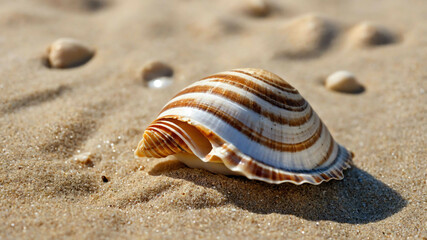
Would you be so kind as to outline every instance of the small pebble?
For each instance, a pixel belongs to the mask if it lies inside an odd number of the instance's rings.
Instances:
[[[289,56],[302,57],[310,55],[317,54],[321,51],[329,47],[329,46],[336,34],[337,30],[334,24],[330,21],[314,14],[307,14],[291,20],[284,25],[284,35],[285,39],[284,44],[287,48],[285,51]]]
[[[168,86],[172,84],[173,69],[168,65],[165,63],[158,61],[150,61],[144,65],[141,71],[141,76],[144,83],[144,84],[150,88],[163,88]]]
[[[88,166],[89,167],[93,167],[94,165],[93,160],[95,157],[95,155],[90,152],[86,152],[78,155],[76,155],[73,157],[73,161],[76,163]]]
[[[270,12],[270,8],[268,4],[265,0],[245,0],[245,5],[244,9],[247,14],[251,16],[258,17],[263,17],[267,16]]]
[[[359,83],[358,82],[355,77],[351,72],[340,70],[342,71],[339,71],[335,72],[327,77],[325,84],[326,88],[327,88],[334,91],[350,93],[358,93],[363,91],[364,87]]]
[[[47,52],[47,63],[49,67],[56,68],[68,68],[78,66],[83,64],[90,60],[93,56],[95,52],[92,48],[88,46],[84,43],[78,40],[69,38],[60,38],[55,41],[48,47]]]
[[[370,22],[365,21],[360,23],[356,25],[350,30],[348,38],[348,45],[356,47],[367,47],[372,46],[389,44],[395,42],[396,40],[392,33],[383,27],[374,24]]]
[[[110,182],[109,181],[109,180],[106,176],[102,175],[101,178],[104,183]]]

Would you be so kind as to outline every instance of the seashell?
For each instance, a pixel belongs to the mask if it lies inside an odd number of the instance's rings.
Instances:
[[[341,71],[334,72],[334,73],[328,76],[325,82],[325,86],[329,89],[334,91],[350,93],[358,93],[363,92],[364,88],[357,80],[353,73],[346,71],[341,70]]]
[[[65,68],[74,67],[85,63],[92,58],[95,52],[94,50],[82,42],[75,39],[67,38],[60,38],[55,41],[48,47],[47,52],[47,60],[50,67],[57,68]]]
[[[360,23],[356,25],[350,30],[348,38],[348,45],[352,47],[369,47],[373,46],[390,44],[396,41],[395,36],[387,29],[367,21]]]
[[[333,179],[343,179],[343,169],[349,168],[353,154],[334,141],[326,126],[298,91],[278,76],[265,70],[248,68],[222,72],[205,78],[185,88],[164,106],[157,118],[146,129],[135,153],[138,157],[148,157],[161,158],[172,155],[190,167],[201,168],[217,173],[228,175],[243,175],[250,179],[254,179],[276,184],[286,182],[297,184],[307,183],[316,184]]]

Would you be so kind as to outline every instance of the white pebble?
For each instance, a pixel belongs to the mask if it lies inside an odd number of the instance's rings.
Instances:
[[[356,79],[353,73],[346,71],[340,70],[342,71],[339,71],[335,72],[327,77],[325,84],[326,88],[336,91],[340,92],[355,93],[363,91],[363,87]]]
[[[94,53],[94,49],[88,46],[84,43],[78,40],[69,38],[60,38],[55,41],[48,47],[47,52],[47,60],[50,67],[57,68],[65,68],[74,67],[82,64],[86,62],[93,57]]]

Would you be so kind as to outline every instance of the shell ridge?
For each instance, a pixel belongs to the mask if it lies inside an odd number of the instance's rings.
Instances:
[[[257,141],[256,142],[260,144],[264,145],[272,149],[289,152],[296,152],[306,150],[305,146],[312,146],[320,136],[322,132],[322,128],[318,127],[314,134],[307,139],[301,142],[297,143],[288,144],[276,141],[263,136],[259,133],[252,131],[252,129],[241,122],[235,119],[234,120],[236,122],[232,122],[233,118],[232,118],[226,114],[218,110],[213,113],[206,113],[217,117],[220,113],[223,119],[223,121],[236,130],[247,136],[248,139],[251,139],[251,137],[256,137]],[[168,117],[174,118],[174,115]],[[161,117],[164,118],[168,115]]]
[[[328,181],[332,179],[342,180],[343,176],[343,171],[346,169],[351,167],[351,155],[341,146],[339,146],[339,150],[338,156],[331,165],[320,169],[308,170],[293,170],[277,169],[259,162],[250,157],[243,154],[235,148],[233,149],[228,148],[228,155],[224,156],[223,161],[227,167],[234,171],[239,172],[249,178],[268,182],[278,184],[286,182],[291,182],[297,184],[309,183],[317,185],[324,181]],[[252,160],[255,164],[261,166],[262,169],[261,174],[254,171],[254,164],[249,164]],[[265,172],[269,172],[268,176],[272,176],[276,175],[276,177],[282,175],[282,180],[272,179],[265,176]],[[230,151],[234,155],[234,159],[230,155]],[[248,164],[251,168],[245,168]],[[237,157],[241,160],[236,160]],[[339,153],[343,152],[343,154]]]
[[[255,78],[251,79],[244,78],[244,76],[238,75],[236,73],[230,72],[230,74],[216,74],[197,82],[193,85],[191,87],[201,84],[205,84],[211,82],[220,83],[224,83],[238,87],[242,88],[253,93],[258,93],[261,99],[264,94],[267,99],[275,100],[279,104],[287,99],[297,104],[304,99],[298,94],[277,89],[269,85],[264,82],[259,81]]]
[[[195,142],[196,140],[191,137],[189,132],[178,124],[177,124],[170,119],[160,119],[159,123],[160,122],[164,123],[166,127],[172,131],[178,138],[179,139],[185,143],[186,149],[183,150],[188,153],[193,154],[200,158],[203,158],[207,155],[203,153],[201,148],[200,145]],[[192,126],[193,125],[188,123],[181,121],[180,122],[190,125],[188,126]],[[182,151],[180,151],[175,151],[175,153],[178,153]]]
[[[141,148],[144,149],[144,153],[142,153],[146,156],[151,157],[164,157],[160,154],[158,153],[156,148],[157,144],[156,145],[154,139],[152,139],[151,133],[146,133],[148,134],[144,134],[143,139],[140,143],[142,143],[142,147]],[[147,146],[155,146],[153,147],[148,147],[148,149]],[[140,149],[140,147],[138,147],[137,152],[139,148]],[[147,148],[147,150],[146,152],[145,150]],[[148,153],[150,154],[147,154]]]
[[[267,84],[278,89],[283,91],[287,91],[293,93],[298,93],[298,91],[288,83],[284,80],[276,75],[274,77],[278,79],[275,79],[271,78],[265,75],[263,75],[264,79],[261,77],[247,71],[249,69],[233,69],[232,72],[240,73],[250,77],[254,78]]]
[[[153,129],[154,130],[152,130],[158,139],[163,141],[163,143],[161,143],[154,147],[159,151],[160,151],[162,156],[167,156],[175,153],[171,147],[169,146],[172,145],[176,147],[174,144],[167,141],[168,140],[168,136],[162,132],[158,131]]]
[[[343,170],[351,167],[349,163],[351,163],[351,154],[343,147],[337,144],[338,148],[337,156],[330,165],[309,170],[300,170],[281,168],[283,169],[276,169],[257,160],[243,153],[236,147],[232,144],[228,143],[220,137],[216,136],[217,139],[221,139],[221,142],[225,142],[219,148],[224,151],[211,150],[217,152],[222,152],[221,157],[225,165],[232,170],[240,172],[250,179],[254,179],[266,181],[266,178],[255,175],[246,175],[246,171],[243,170],[248,163],[253,162],[262,167],[261,172],[266,171],[265,169],[269,169],[269,175],[274,175],[270,172],[275,172],[279,174],[283,174],[288,176],[297,176],[300,178],[300,184],[305,183],[319,184],[323,181],[328,181],[331,179],[342,179],[343,175],[342,174]],[[286,179],[280,182],[293,182],[293,179]],[[253,164],[249,164],[252,168],[252,172],[254,167]],[[323,180],[319,181],[315,181],[315,178]],[[332,138],[331,136],[332,141],[335,143]]]
[[[303,162],[300,160],[295,161],[291,159],[292,160],[285,161],[283,153],[284,155],[289,157],[295,156],[295,153],[289,153],[286,155],[286,152],[281,152],[279,156],[276,164],[270,164],[270,166],[273,166],[289,172],[310,173],[303,170],[313,166],[306,165],[301,165],[295,166],[295,162]],[[216,137],[209,136],[205,136],[212,144],[218,146],[228,141],[219,136],[216,132],[211,131],[211,135],[213,135]],[[196,127],[203,135],[203,133],[207,127],[200,123],[196,122],[193,119],[190,124]],[[325,131],[328,129],[324,126],[319,119],[319,123],[321,127],[325,133],[321,135],[324,137],[331,137]],[[250,152],[246,153],[240,151],[240,153],[253,159],[259,159],[253,156],[255,155]],[[298,158],[306,158],[310,157],[309,155],[303,154]],[[273,157],[264,156],[268,161],[272,162]],[[221,141],[216,143],[216,145],[212,138],[221,139]],[[186,122],[189,120],[180,118],[176,119],[180,121]],[[255,161],[263,164],[267,164],[265,162],[260,160]],[[314,142],[319,146],[321,146],[320,141]],[[232,145],[232,147],[237,149],[240,147]],[[175,116],[169,116],[172,118],[178,118]],[[291,164],[291,166],[285,167],[286,163],[287,165]],[[316,148],[313,152],[317,152]],[[316,167],[315,162],[313,167]],[[248,149],[254,149],[253,147]],[[210,153],[214,152],[214,149]],[[334,140],[330,138],[330,140]]]
[[[180,107],[197,108],[203,107],[204,108],[208,108],[208,107],[214,111],[220,107],[230,114],[232,112],[236,109],[245,109],[248,113],[243,112],[241,116],[245,115],[249,115],[249,112],[253,115],[261,115],[268,119],[269,123],[274,124],[278,124],[293,127],[296,129],[301,128],[301,126],[309,122],[314,112],[309,105],[303,112],[296,114],[291,118],[282,117],[282,114],[288,114],[287,112],[283,113],[279,112],[280,110],[275,108],[270,110],[271,109],[266,109],[262,110],[263,107],[258,104],[247,104],[240,102],[245,100],[243,97],[235,102],[221,95],[214,94],[210,95],[203,93],[190,93],[177,97],[174,101],[166,105],[163,110],[159,117],[166,115],[164,113],[171,109]],[[206,100],[210,100],[218,102],[212,106],[207,103],[202,103],[199,99],[203,97]],[[229,105],[232,104],[233,108]]]
[[[157,131],[162,133],[164,144],[167,148],[169,148],[172,153],[171,154],[177,153],[183,151],[190,152],[188,145],[188,139],[182,134],[173,127],[168,122],[164,121],[157,121],[150,130],[153,131]],[[164,128],[161,130],[159,129]]]
[[[272,140],[284,142],[289,144],[306,140],[311,135],[314,133],[311,127],[315,122],[318,117],[309,107],[308,111],[307,122],[302,123],[298,126],[291,126],[273,122],[268,119],[263,120],[262,124],[259,124],[260,121],[255,122],[249,120],[252,118],[260,119],[255,112],[247,110],[247,111],[233,117],[228,115],[232,112],[241,108],[241,106],[228,104],[225,109],[228,112],[221,111],[213,106],[211,106],[198,102],[194,99],[187,99],[185,100],[180,100],[171,104],[173,105],[167,105],[167,109],[160,114],[159,117],[165,117],[165,116],[178,114],[182,115],[183,109],[187,108],[192,109],[196,112],[200,110],[197,114],[193,114],[193,116],[205,114],[221,114],[220,118],[227,123],[231,120],[237,119],[242,125],[244,121],[255,127],[250,130],[260,133],[260,128],[264,128],[264,126],[272,126],[266,132]],[[287,138],[290,140],[285,140],[287,136],[281,135],[274,137],[282,131],[292,132],[296,135],[291,138]],[[216,99],[216,97],[212,98],[205,96],[207,98],[212,99]],[[231,108],[232,106],[236,106],[235,108]]]
[[[321,154],[320,149],[322,146],[323,139],[328,139],[329,135],[325,127],[319,118],[315,118],[315,125],[312,126],[318,136],[318,140],[313,140],[314,133],[312,136],[312,145],[303,143],[302,146],[307,149],[295,149],[295,144],[289,144],[289,148],[295,152],[291,155],[287,155],[287,160],[283,159],[282,155],[285,149],[276,149],[274,153],[266,147],[266,151],[259,151],[260,146],[256,146],[259,142],[254,140],[253,138],[248,138],[241,134],[238,129],[226,129],[222,132],[217,132],[209,122],[196,122],[194,116],[187,116],[188,119],[193,119],[191,124],[197,126],[203,126],[209,128],[218,135],[222,135],[228,142],[240,142],[240,145],[236,145],[237,148],[241,148],[246,147],[246,152],[243,153],[256,159],[269,159],[265,161],[271,162],[273,166],[288,166],[288,169],[304,169],[310,167],[315,167],[316,162],[312,163],[311,166],[307,164],[299,165],[295,168],[295,162],[302,163],[302,160],[313,158],[311,155],[318,153]],[[176,118],[174,119],[183,120],[181,118],[175,115],[163,116],[165,118]],[[219,122],[214,115],[211,115],[210,119],[214,122],[218,123]],[[259,152],[263,152],[271,155],[259,155]],[[181,115],[185,115],[184,111],[179,111]],[[197,110],[190,111],[194,114]],[[249,127],[247,131],[252,131]],[[272,163],[273,159],[276,163]],[[322,134],[322,129],[325,134]],[[280,143],[282,147],[284,145]]]
[[[232,71],[228,71],[230,72],[225,72],[221,74],[217,74],[210,77],[218,80],[224,80],[227,82],[231,82],[245,86],[249,89],[253,89],[267,96],[271,96],[274,99],[278,100],[279,103],[286,99],[297,102],[303,100],[302,96],[297,92],[298,91],[282,88],[278,88],[277,86],[271,85],[271,82],[240,72]]]
[[[263,102],[263,105],[270,105],[282,110],[283,111],[296,112],[300,112],[304,111],[307,106],[307,102],[303,99],[296,101],[283,97],[276,97],[273,95],[264,95],[260,92],[253,90],[242,88],[233,84],[229,84],[225,82],[213,80],[202,84],[198,84],[184,90],[173,99],[176,99],[181,96],[191,93],[200,93],[217,95],[227,97],[232,97],[237,94],[254,103],[261,101]],[[221,86],[216,86],[215,87],[216,83],[221,83]],[[230,100],[236,100],[234,96],[234,98],[230,98]]]

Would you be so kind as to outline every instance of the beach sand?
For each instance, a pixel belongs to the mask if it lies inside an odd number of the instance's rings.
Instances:
[[[0,20],[0,220],[0,239],[109,239],[232,239],[333,239],[426,238],[427,100],[427,5],[425,1],[268,1],[268,9],[243,1],[92,0],[1,1]],[[240,177],[229,177],[189,168],[169,158],[157,159],[135,158],[133,153],[144,130],[173,95],[189,84],[217,72],[242,67],[264,68],[279,75],[299,90],[319,115],[337,141],[355,153],[354,164],[342,181],[334,180],[317,186],[285,184],[273,185]],[[57,39],[64,37],[75,38],[95,48],[95,55],[82,66],[64,69],[49,68],[44,58],[47,47]],[[148,61],[162,61],[173,69],[173,83],[168,87],[157,89],[147,87],[141,77],[141,70]],[[355,94],[332,92],[321,84],[328,75],[339,70],[351,71],[366,90]]]

